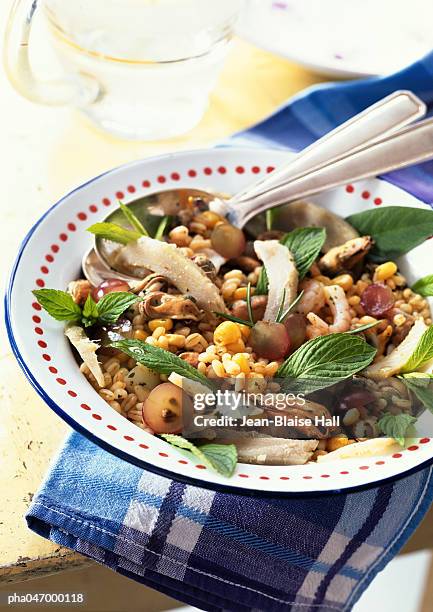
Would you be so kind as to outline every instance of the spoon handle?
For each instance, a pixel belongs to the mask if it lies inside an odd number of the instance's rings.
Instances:
[[[300,176],[286,184],[281,184],[231,208],[228,215],[229,221],[234,225],[241,227],[250,219],[257,214],[275,206],[318,193],[351,182],[382,174],[428,160],[433,159],[433,117],[405,128],[365,147]]]
[[[367,145],[379,140],[424,116],[426,112],[426,105],[410,91],[397,91],[374,104],[325,135],[300,152],[286,164],[276,170],[269,175],[240,192],[230,200],[230,204],[245,201],[256,195],[295,178]]]

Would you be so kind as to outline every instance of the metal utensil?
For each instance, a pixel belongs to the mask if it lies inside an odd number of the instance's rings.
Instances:
[[[193,190],[173,190],[156,193],[133,201],[127,204],[141,220],[155,224],[155,217],[149,219],[149,211],[161,214],[176,214],[180,209],[182,199],[189,196],[200,197],[211,209],[227,217],[232,224],[242,228],[254,215],[277,205],[307,195],[311,195],[347,182],[374,175],[419,161],[419,154],[426,160],[426,148],[420,154],[413,150],[409,160],[405,165],[405,154],[396,158],[397,166],[387,164],[385,171],[380,156],[389,150],[373,148],[390,139],[404,126],[425,114],[426,106],[411,92],[399,91],[385,98],[330,132],[300,153],[288,163],[260,181],[231,198],[225,198],[217,194]],[[104,265],[95,267],[95,255],[90,251],[83,259],[83,272],[94,285],[96,279],[106,279],[120,247],[108,241],[96,238],[95,250]],[[124,223],[124,217],[119,209],[107,216],[106,221]],[[111,274],[118,277],[118,272]]]

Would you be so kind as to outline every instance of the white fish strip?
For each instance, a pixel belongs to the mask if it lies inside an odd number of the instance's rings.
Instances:
[[[268,301],[264,317],[264,320],[271,321],[275,321],[283,298],[283,294],[285,289],[285,296],[283,306],[283,311],[296,299],[299,277],[293,256],[289,249],[276,240],[268,240],[266,241],[254,241],[254,248],[257,255],[261,260],[265,266],[269,282]]]
[[[105,381],[103,372],[96,355],[96,351],[100,348],[98,344],[90,340],[82,327],[71,324],[65,327],[64,333],[74,347],[75,347],[83,361],[89,368],[100,387],[104,387]]]
[[[183,293],[193,296],[201,308],[210,311],[226,312],[226,308],[222,297],[217,287],[196,264],[180,252],[176,246],[148,237],[142,237],[136,242],[129,244],[123,249],[122,256],[125,261],[133,266],[142,266],[166,277]]]

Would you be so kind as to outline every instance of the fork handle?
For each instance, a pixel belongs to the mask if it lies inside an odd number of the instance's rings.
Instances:
[[[287,182],[349,153],[383,138],[425,115],[426,111],[426,105],[410,91],[401,90],[395,92],[372,105],[339,126],[303,150],[282,167],[278,168],[266,177],[250,186],[232,198],[229,205],[244,201],[273,187]]]
[[[254,216],[272,207],[318,193],[351,182],[379,175],[425,161],[433,159],[433,119],[428,119],[406,128],[381,140],[345,156],[289,182],[270,189],[230,208],[227,216],[229,221],[237,227],[242,227]]]

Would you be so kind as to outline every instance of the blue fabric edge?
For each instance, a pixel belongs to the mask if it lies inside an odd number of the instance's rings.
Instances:
[[[426,515],[433,502],[433,467],[430,467],[426,479],[422,500],[414,514],[407,525],[393,544],[385,550],[379,561],[367,572],[362,580],[359,584],[358,590],[354,598],[348,600],[348,606],[344,608],[344,612],[349,612],[367,589],[375,578],[398,553],[403,547],[417,529]]]

